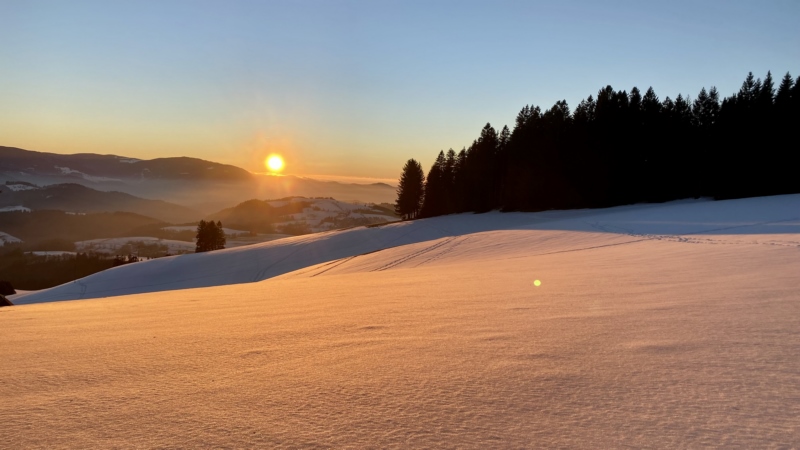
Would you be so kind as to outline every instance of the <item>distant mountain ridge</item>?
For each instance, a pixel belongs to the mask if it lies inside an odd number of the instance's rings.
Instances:
[[[32,183],[40,186],[69,183],[76,183],[101,191],[117,191],[145,198],[156,198],[200,210],[206,215],[228,206],[254,198],[280,198],[290,196],[321,197],[333,197],[339,200],[377,203],[394,202],[396,195],[394,187],[384,183],[362,184],[350,184],[293,176],[277,176],[251,173],[239,167],[188,157],[159,158],[150,160],[144,160],[122,156],[85,153],[66,155],[33,151],[12,147],[0,147],[0,185],[7,181]]]
[[[56,210],[79,213],[108,212],[113,212],[117,211],[135,213],[171,223],[183,223],[199,220],[204,214],[190,208],[160,200],[152,200],[140,198],[126,193],[99,191],[79,184],[69,183],[40,187],[31,183],[17,182],[8,182],[0,186],[0,208],[22,207],[32,210]]]
[[[251,173],[236,166],[221,164],[196,158],[183,157],[160,158],[149,160],[143,160],[114,155],[105,155],[85,153],[66,155],[32,151],[11,147],[0,146],[0,173],[15,174],[21,177],[27,176],[64,177],[96,182],[103,181],[120,181],[126,179],[151,180],[188,180],[242,181],[252,179]]]

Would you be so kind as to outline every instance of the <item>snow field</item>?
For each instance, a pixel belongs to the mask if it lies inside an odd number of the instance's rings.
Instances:
[[[594,210],[516,214],[463,215],[289,238],[249,247],[162,259],[120,267],[80,280],[84,295],[152,291],[144,294],[0,308],[0,421],[0,448],[175,448],[562,448],[795,448],[800,444],[800,195],[721,202],[695,201]],[[35,302],[63,299],[70,284],[18,298]],[[226,285],[167,291],[156,290],[211,282]]]
[[[760,242],[698,244],[677,240],[555,230],[506,230],[478,233],[438,258],[432,257],[457,243],[446,238],[362,255],[321,275],[292,273],[262,282],[74,302],[59,302],[0,309],[4,344],[0,349],[2,448],[198,447],[263,448],[331,447],[344,448],[730,447],[797,447],[800,400],[800,288],[798,247]]]

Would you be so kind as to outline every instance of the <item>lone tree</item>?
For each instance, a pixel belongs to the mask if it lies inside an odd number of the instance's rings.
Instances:
[[[420,211],[422,205],[424,188],[424,174],[421,164],[412,158],[404,165],[397,190],[398,196],[395,205],[395,212],[405,219],[409,219],[417,217]]]
[[[201,220],[198,225],[196,237],[196,253],[216,250],[225,248],[226,240],[221,222],[207,221]]]

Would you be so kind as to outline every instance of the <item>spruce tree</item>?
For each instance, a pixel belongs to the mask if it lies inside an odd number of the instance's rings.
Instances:
[[[226,244],[226,240],[223,228],[221,222],[219,222],[201,220],[198,225],[196,236],[196,253],[205,252],[222,249],[224,249]]]
[[[403,171],[399,180],[397,191],[398,196],[395,205],[395,212],[403,218],[408,219],[416,218],[419,214],[423,202],[424,182],[425,177],[421,166],[419,162],[412,158],[407,161],[403,168]]]

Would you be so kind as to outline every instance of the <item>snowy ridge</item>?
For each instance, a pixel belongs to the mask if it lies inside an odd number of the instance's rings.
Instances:
[[[509,257],[519,254],[543,254],[652,240],[719,243],[752,242],[793,247],[800,238],[800,194],[764,198],[723,201],[717,202],[702,200],[628,206],[597,210],[551,211],[537,213],[497,213],[456,215],[373,227],[364,227],[300,236],[202,254],[190,254],[152,260],[110,269],[73,282],[31,294],[19,300],[20,304],[82,299],[255,282],[345,258],[352,259],[337,270],[380,271],[421,263],[421,255],[432,260],[471,260],[489,255]],[[500,232],[506,233],[482,236],[475,233]],[[392,252],[371,253],[398,247]],[[550,230],[558,233],[539,233]]]

